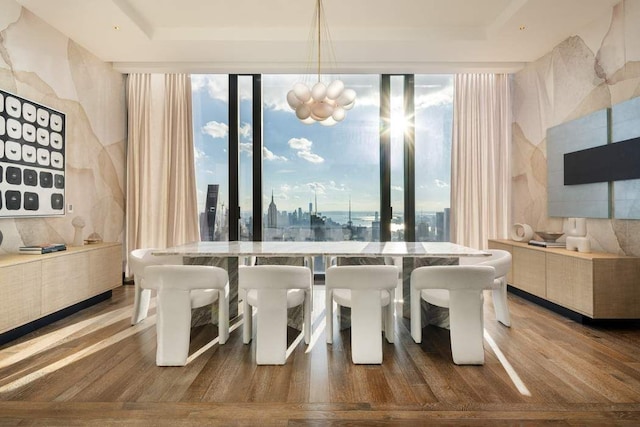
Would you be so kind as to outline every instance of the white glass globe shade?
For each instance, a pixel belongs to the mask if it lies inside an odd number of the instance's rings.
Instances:
[[[308,105],[304,104],[300,104],[296,109],[296,115],[298,119],[303,120],[304,120],[310,117],[311,111]]]
[[[331,117],[328,117],[328,118],[324,120],[319,122],[321,125],[326,126],[332,126],[336,124],[338,122]]]
[[[311,91],[311,96],[314,100],[318,101],[322,101],[326,96],[327,89],[323,82],[317,82],[313,87]]]
[[[351,103],[355,100],[356,96],[356,92],[352,89],[345,89],[342,94],[337,100],[338,104],[342,105],[343,106],[347,105]]]
[[[290,90],[287,94],[286,98],[289,106],[294,110],[296,110],[298,106],[302,104],[302,102],[295,94],[294,90]]]
[[[330,99],[334,100],[338,98],[342,93],[344,89],[344,83],[340,80],[333,80],[335,81],[331,82],[327,88],[326,96]]]
[[[337,122],[338,122],[342,121],[345,117],[346,116],[346,112],[344,108],[339,106],[334,109],[334,110],[333,114],[331,118]]]
[[[355,104],[355,101],[352,101],[350,104],[344,105],[341,107],[345,110],[349,110],[353,108]]]
[[[309,89],[305,84],[298,82],[293,86],[293,90],[295,94],[296,97],[302,102],[307,102],[311,97],[311,93]]]
[[[312,117],[316,117],[321,120],[327,119],[329,117],[333,114],[333,107],[326,103],[322,102],[318,102],[313,104],[311,108]]]

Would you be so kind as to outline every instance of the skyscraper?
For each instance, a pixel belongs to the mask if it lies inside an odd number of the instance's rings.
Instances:
[[[272,196],[271,201],[268,208],[267,221],[267,227],[270,228],[277,228],[277,219],[278,213],[277,208],[274,201],[273,190],[272,192]]]

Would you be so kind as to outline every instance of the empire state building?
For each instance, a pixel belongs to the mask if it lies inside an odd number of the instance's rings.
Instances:
[[[267,228],[277,228],[277,219],[278,213],[277,208],[274,202],[273,194],[273,190],[272,192],[272,196],[271,201],[268,208],[267,219]]]

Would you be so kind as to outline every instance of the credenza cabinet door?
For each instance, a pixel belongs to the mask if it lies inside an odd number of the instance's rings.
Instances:
[[[86,252],[70,253],[63,256],[42,260],[42,300],[43,314],[49,314],[56,311],[81,301],[90,297],[91,293],[89,287],[89,254]]]
[[[517,283],[517,287],[531,294],[544,298],[546,297],[546,284],[545,271],[546,265],[545,252],[541,251],[526,249],[517,247],[513,247],[512,255],[513,275],[513,283]]]
[[[17,325],[25,324],[32,320],[41,316],[41,263],[37,261],[8,266],[0,267],[0,333],[4,332],[13,328]]]
[[[547,299],[550,301],[591,317],[593,316],[593,262],[588,259],[583,259],[556,254],[548,253],[546,259]]]
[[[115,246],[89,252],[89,292],[94,295],[110,290],[122,283],[122,248],[119,246]]]

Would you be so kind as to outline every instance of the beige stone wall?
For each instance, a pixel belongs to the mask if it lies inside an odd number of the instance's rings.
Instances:
[[[0,253],[15,251],[19,245],[46,242],[73,242],[74,229],[70,222],[78,215],[85,219],[84,238],[96,231],[107,241],[122,241],[124,233],[124,196],[126,128],[125,91],[125,76],[114,71],[110,64],[103,62],[12,0],[0,0],[0,88],[66,113],[66,204],[73,204],[73,212],[61,217],[44,218],[0,219],[0,229],[4,236]]]
[[[611,14],[602,17],[558,45],[549,53],[526,67],[515,75],[514,80],[512,199],[512,223],[528,223],[536,230],[560,230],[563,226],[563,219],[547,217],[547,198],[546,191],[547,171],[545,138],[547,128],[554,126],[640,95],[640,0],[624,0],[611,10]],[[588,219],[587,224],[589,237],[594,251],[640,256],[640,220]]]

